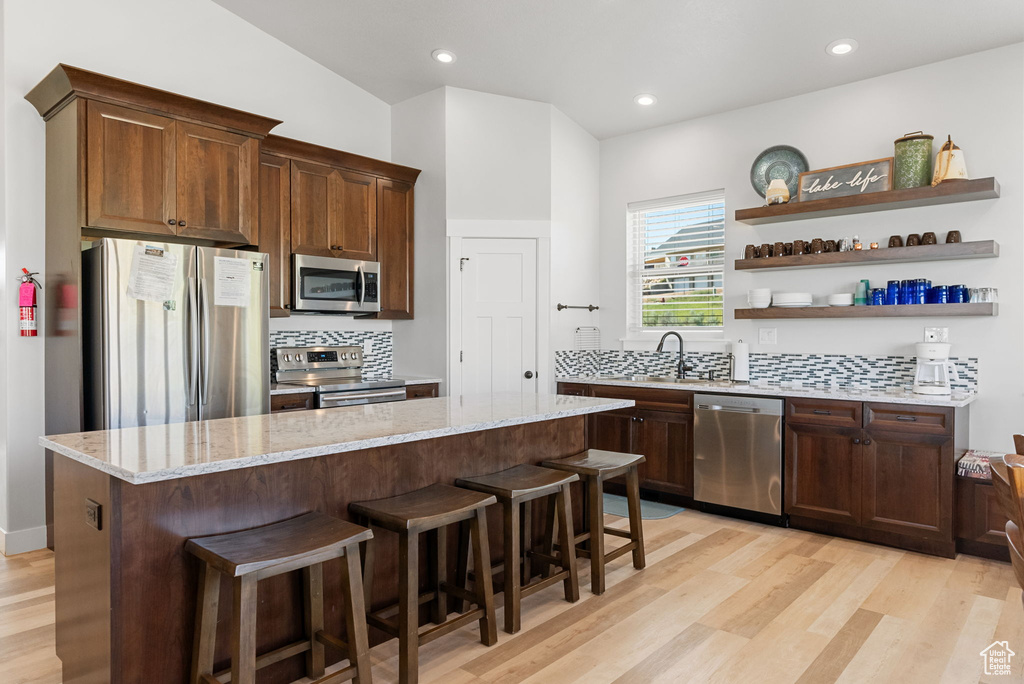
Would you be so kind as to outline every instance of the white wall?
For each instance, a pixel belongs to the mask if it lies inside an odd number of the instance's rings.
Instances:
[[[796,97],[603,141],[601,145],[601,298],[604,347],[618,348],[626,336],[626,252],[625,215],[627,202],[720,188],[726,190],[726,309],[743,308],[746,290],[752,287],[815,292],[816,296],[850,290],[861,277],[880,284],[889,279],[922,277],[940,283],[998,287],[1001,296],[998,318],[872,319],[738,322],[726,311],[725,337],[753,342],[755,352],[913,355],[912,344],[921,340],[925,325],[949,327],[954,355],[980,357],[980,397],[972,409],[972,447],[1010,450],[1010,435],[1024,428],[1024,358],[1020,342],[1024,319],[1021,291],[1024,284],[1024,157],[1024,45],[1019,44]],[[936,144],[949,133],[964,151],[972,177],[996,176],[1002,187],[1001,199],[752,227],[731,220],[735,210],[764,203],[749,184],[749,166],[760,151],[774,144],[790,144],[805,152],[812,169],[892,156],[894,138],[919,128],[936,135]],[[936,231],[941,240],[948,229],[960,229],[965,240],[997,239],[1003,252],[998,259],[763,273],[735,272],[730,266],[746,244],[859,234],[863,242],[886,243],[889,235]],[[757,346],[757,328],[776,327],[779,333],[777,346]]]
[[[415,191],[414,319],[410,321],[395,321],[393,327],[395,373],[448,378],[446,191],[446,88],[440,88],[392,106],[392,150],[394,162],[421,169]],[[446,381],[441,388],[442,394],[448,394]]]
[[[551,212],[551,139],[550,105],[542,103],[455,88],[447,88],[445,140],[447,163],[447,219],[549,220]]]
[[[7,364],[8,351],[6,307],[0,306],[0,531],[4,530],[8,529],[7,482],[7,440],[2,436],[7,435]],[[11,295],[12,284],[8,282],[8,273],[6,269],[6,235],[7,231],[6,212],[6,167],[5,163],[6,155],[6,87],[1,87],[0,92],[0,302],[6,302]],[[0,37],[4,36],[5,0],[0,0]],[[6,48],[4,44],[0,49],[0,76],[5,74],[5,56]],[[0,532],[0,554],[5,553],[5,535]],[[4,75],[1,81],[7,81]]]
[[[43,268],[44,182],[44,122],[23,96],[60,62],[283,120],[273,132],[381,159],[390,159],[390,106],[208,0],[179,0],[173,4],[127,0],[47,0],[5,0],[3,21],[4,85],[2,117],[6,174],[4,188],[8,200],[4,209],[6,244],[4,286],[9,287],[8,274],[24,265],[36,271]],[[0,490],[7,518],[0,518],[10,553],[41,546],[43,518],[42,451],[35,441],[43,430],[42,339],[18,338],[16,325],[2,329],[4,383],[0,387],[0,406],[7,402],[0,421],[18,429],[5,432],[7,486]],[[7,289],[0,315],[4,323],[17,319],[16,300]],[[315,327],[349,328],[355,324],[347,319],[319,317]],[[312,319],[295,317],[295,322],[275,322],[275,327],[308,327]]]
[[[600,326],[602,312],[570,309],[557,311],[557,303],[578,306],[593,304],[600,306],[600,248],[597,236],[598,226],[600,146],[597,140],[558,109],[551,107],[551,252],[552,256],[550,312],[551,350],[573,349],[575,329],[580,326]],[[554,354],[549,354],[547,377],[550,381],[554,376]]]

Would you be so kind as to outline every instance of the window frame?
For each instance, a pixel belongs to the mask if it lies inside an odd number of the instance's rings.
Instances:
[[[725,189],[717,189],[650,200],[628,203],[625,214],[626,264],[626,328],[627,336],[623,341],[635,340],[640,341],[658,339],[666,332],[675,330],[688,340],[699,340],[716,341],[725,339],[726,307],[726,233]],[[718,326],[643,326],[641,296],[646,263],[639,247],[640,241],[634,228],[634,217],[636,213],[689,205],[712,204],[722,204],[722,263],[720,268],[722,293],[722,324]]]

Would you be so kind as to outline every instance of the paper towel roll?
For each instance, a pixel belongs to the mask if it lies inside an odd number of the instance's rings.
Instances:
[[[741,340],[732,344],[732,353],[734,358],[733,365],[733,375],[732,380],[740,382],[749,382],[749,344],[745,343]]]

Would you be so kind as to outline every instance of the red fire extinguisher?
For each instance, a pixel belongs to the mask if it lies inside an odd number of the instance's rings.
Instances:
[[[38,336],[38,329],[36,315],[36,288],[42,287],[33,276],[38,274],[22,267],[23,274],[20,278],[21,284],[19,290],[20,324],[20,336]]]

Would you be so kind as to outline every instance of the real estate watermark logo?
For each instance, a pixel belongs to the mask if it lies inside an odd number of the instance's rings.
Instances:
[[[996,641],[980,652],[981,657],[983,658],[985,675],[1009,675],[1011,672],[1010,660],[1016,654],[1010,649],[1007,641]]]

